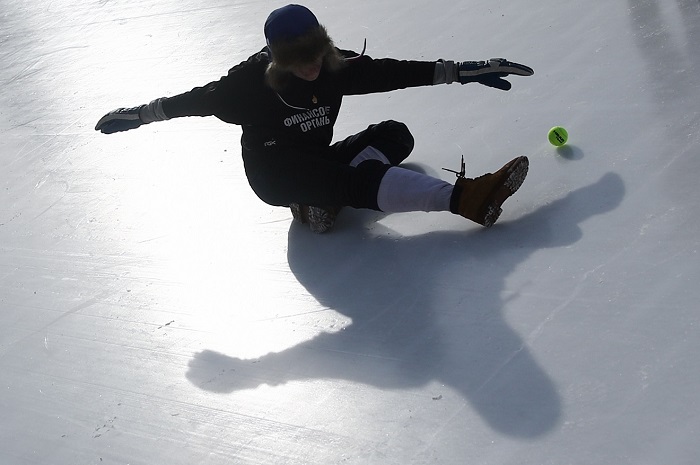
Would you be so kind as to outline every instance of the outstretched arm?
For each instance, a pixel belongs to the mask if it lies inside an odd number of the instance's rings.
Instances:
[[[509,90],[512,84],[503,78],[510,75],[530,76],[535,73],[530,67],[501,58],[493,58],[483,61],[468,61],[460,62],[441,60],[436,62],[416,61],[403,61],[392,59],[373,59],[366,55],[352,56],[352,52],[342,51],[348,58],[348,66],[341,71],[339,77],[343,93],[347,95],[383,92],[404,88],[458,82],[462,84],[473,82],[503,90]]]

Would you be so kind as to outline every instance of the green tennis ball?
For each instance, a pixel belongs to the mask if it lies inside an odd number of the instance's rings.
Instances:
[[[551,128],[548,134],[548,139],[551,144],[558,147],[565,145],[568,139],[568,132],[563,127],[559,126],[554,126],[556,127]]]

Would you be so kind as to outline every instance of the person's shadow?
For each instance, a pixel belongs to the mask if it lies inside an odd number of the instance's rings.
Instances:
[[[376,232],[378,225],[346,224],[326,236],[315,235],[302,225],[292,224],[289,233],[288,264],[299,281],[319,303],[350,317],[353,322],[341,332],[323,334],[287,350],[246,361],[211,351],[197,352],[189,364],[188,379],[203,389],[224,392],[307,379],[344,379],[386,389],[404,389],[436,382],[459,392],[493,429],[509,436],[532,439],[554,429],[563,414],[556,386],[529,352],[526,342],[504,321],[504,282],[511,272],[537,250],[574,244],[583,236],[579,224],[592,216],[614,210],[624,197],[624,184],[618,175],[609,173],[593,184],[577,190],[517,220],[500,223],[490,229],[475,228],[464,231],[442,231],[411,237]],[[349,215],[355,220],[372,216],[354,212]]]

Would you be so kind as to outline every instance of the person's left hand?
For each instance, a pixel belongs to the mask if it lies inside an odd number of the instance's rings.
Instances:
[[[501,58],[492,58],[485,61],[468,61],[455,63],[458,69],[457,76],[457,80],[462,84],[477,82],[484,85],[507,91],[511,89],[511,83],[504,79],[505,76],[511,75],[530,76],[534,74],[534,70],[530,67]]]

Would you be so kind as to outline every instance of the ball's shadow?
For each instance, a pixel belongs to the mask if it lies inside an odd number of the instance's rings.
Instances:
[[[584,155],[583,150],[578,147],[574,145],[567,144],[556,148],[556,152],[558,156],[567,160],[575,161],[583,159]]]

